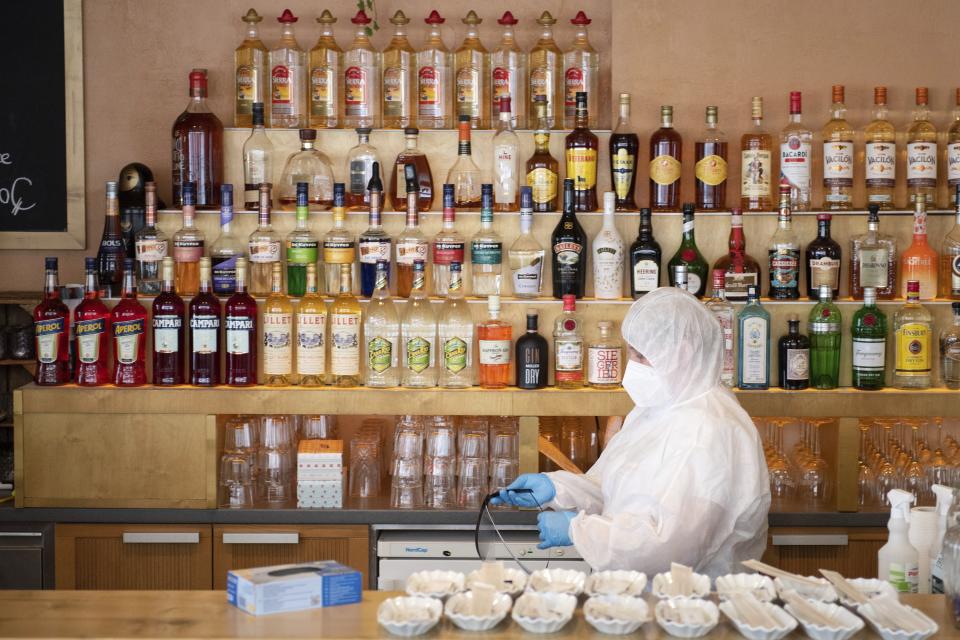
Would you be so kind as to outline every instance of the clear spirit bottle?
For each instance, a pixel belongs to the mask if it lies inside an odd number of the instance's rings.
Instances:
[[[308,205],[308,183],[300,182],[297,186],[298,205],[296,212],[296,226],[286,237],[287,291],[291,297],[302,297],[307,290],[307,272],[310,265],[314,265],[314,276],[316,280],[316,267],[319,251],[319,239],[310,229],[308,225],[309,210]]]
[[[502,237],[493,229],[493,184],[482,184],[481,227],[471,240],[472,284],[472,295],[481,297],[500,294],[502,273]]]
[[[937,163],[937,130],[930,120],[930,110],[928,106],[928,87],[917,87],[915,94],[916,108],[913,113],[913,120],[906,133],[906,162],[908,205],[913,205],[920,195],[926,196],[928,205],[935,206],[938,174]]]
[[[695,143],[695,201],[697,210],[720,210],[726,208],[726,198],[728,171],[728,144],[725,133],[718,129],[718,107],[707,105],[705,117],[706,126],[700,137]]]
[[[329,384],[339,387],[355,387],[361,383],[361,370],[360,337],[363,315],[361,306],[353,294],[352,271],[349,264],[340,264],[340,291],[330,306],[330,371]]]
[[[305,291],[301,298],[297,307],[296,318],[296,369],[300,387],[311,387],[322,386],[326,379],[327,320],[328,321],[327,305],[318,292],[318,278],[316,261],[307,264],[305,268]]]
[[[927,217],[926,208],[926,197],[921,194],[916,197],[914,201],[915,208],[912,243],[901,255],[900,271],[901,295],[906,298],[906,290],[907,282],[911,280],[920,281],[920,300],[931,300],[936,298],[938,290],[938,254],[928,243],[926,224]]]
[[[414,281],[414,269],[417,259],[426,265],[429,245],[419,223],[419,216],[417,207],[418,199],[418,192],[416,182],[416,169],[409,163],[406,167],[407,199],[406,226],[404,230],[397,238],[395,244],[396,252],[397,286],[397,296],[402,297],[408,297],[411,293]],[[426,282],[422,285],[426,290]]]
[[[945,159],[947,167],[948,191],[949,203],[954,206],[958,203],[957,190],[960,185],[960,87],[955,91],[955,106],[952,115],[953,120],[947,132]]]
[[[577,389],[582,387],[584,383],[584,352],[582,319],[576,311],[576,297],[571,294],[563,295],[563,308],[562,313],[558,315],[555,321],[553,335],[554,340],[555,386],[561,389]]]
[[[720,382],[730,388],[736,385],[735,366],[734,335],[735,312],[731,303],[726,300],[725,291],[725,270],[715,268],[712,273],[713,283],[713,296],[706,303],[707,309],[712,313],[720,325],[723,338],[723,357],[721,365]]]
[[[346,170],[349,180],[346,203],[349,210],[354,211],[365,211],[369,209],[369,194],[367,186],[372,178],[374,165],[380,166],[377,150],[369,141],[372,129],[364,127],[355,129],[358,136],[358,144],[348,151]]]
[[[210,255],[212,264],[213,286],[214,293],[223,296],[231,296],[236,290],[236,264],[238,259],[245,256],[247,248],[245,241],[234,233],[233,222],[234,217],[233,196],[233,184],[221,185],[220,235],[210,247]]]
[[[255,103],[253,107],[252,130],[250,135],[244,143],[242,151],[242,156],[244,176],[244,208],[248,210],[257,211],[259,204],[259,185],[265,183],[273,182],[273,169],[274,147],[265,131],[264,122],[264,103]]]
[[[428,159],[425,153],[418,148],[418,140],[419,130],[415,127],[409,127],[404,130],[405,148],[397,156],[392,174],[390,178],[390,197],[394,210],[400,211],[405,208],[407,198],[405,172],[405,166],[413,163],[416,173],[416,182],[419,186],[419,193],[418,210],[423,211],[431,211],[434,197],[433,179]]]
[[[591,45],[588,38],[587,27],[592,22],[583,11],[578,11],[575,17],[570,21],[575,30],[574,37],[570,47],[563,55],[564,113],[564,128],[572,129],[575,125],[576,111],[576,93],[586,92],[588,100],[587,109],[590,116],[588,127],[597,128],[597,116],[599,112],[599,83],[600,55]]]
[[[254,9],[250,9],[241,19],[246,24],[246,32],[244,40],[234,52],[235,82],[234,127],[245,128],[251,126],[252,108],[255,103],[265,104],[269,96],[269,72],[268,63],[269,51],[260,38],[258,25],[263,19]]]
[[[907,299],[904,305],[894,313],[893,323],[895,354],[895,367],[892,386],[902,389],[927,389],[931,384],[932,332],[933,328],[932,317],[928,310],[920,304],[920,281],[910,279],[907,283]]]
[[[249,291],[252,296],[266,296],[271,292],[273,264],[281,265],[281,239],[278,233],[273,229],[271,221],[271,197],[269,184],[262,184],[260,188],[260,203],[258,217],[258,228],[249,236],[247,252],[250,264],[249,275]]]
[[[517,44],[514,31],[518,21],[510,11],[506,11],[498,21],[502,28],[501,39],[498,45],[490,54],[491,93],[492,117],[499,118],[499,100],[503,97],[511,97],[513,107],[512,122],[514,129],[525,129],[527,125],[527,73],[528,59],[526,54]]]
[[[415,123],[416,86],[415,82],[416,66],[415,51],[407,39],[406,25],[410,22],[403,12],[398,10],[389,21],[394,27],[393,37],[383,53],[383,85],[382,94],[383,98],[382,109],[384,128],[393,129],[413,127]],[[401,205],[394,203],[395,208],[399,209]]]
[[[474,322],[468,304],[464,297],[464,286],[461,263],[454,262],[450,265],[447,297],[441,309],[438,326],[439,339],[437,352],[439,375],[439,386],[447,388],[464,388],[473,385]]]
[[[544,96],[546,100],[546,112],[545,117],[549,128],[561,128],[563,121],[563,99],[564,93],[562,71],[562,53],[554,40],[553,27],[557,22],[548,11],[544,11],[536,21],[540,28],[540,36],[529,55],[529,118],[536,118],[534,109],[536,96]]]
[[[462,265],[464,261],[465,241],[463,237],[456,229],[454,197],[454,189],[452,184],[443,184],[443,227],[434,237],[432,244],[432,256],[434,293],[438,296],[447,296],[447,287],[450,281],[450,269],[453,262]]]
[[[939,260],[939,294],[941,298],[956,300],[960,300],[960,198],[954,196],[956,213],[955,224],[945,236],[942,242]],[[960,193],[960,185],[956,185],[956,193]]]
[[[952,302],[951,306],[952,312],[952,325],[941,330],[939,337],[940,359],[940,374],[942,382],[948,389],[956,390],[960,388],[960,302]]]
[[[510,378],[512,343],[512,325],[500,318],[500,296],[494,294],[488,298],[488,318],[477,325],[478,341],[479,383],[482,388],[504,388],[509,384]]]
[[[516,239],[509,249],[508,254],[514,296],[520,298],[536,298],[540,296],[542,289],[542,275],[545,253],[543,248],[532,233],[533,220],[532,201],[532,189],[528,186],[523,186],[521,190],[520,219],[520,232]]]
[[[299,20],[289,9],[285,9],[282,15],[276,19],[281,23],[281,37],[276,47],[270,51],[269,57],[271,84],[271,110],[270,123],[273,128],[301,128],[307,126],[307,98],[308,94],[307,77],[307,53],[301,48],[296,39],[293,25]]]
[[[192,182],[184,185],[183,192],[183,225],[174,235],[172,240],[173,248],[173,257],[175,262],[176,290],[177,294],[183,297],[191,297],[199,291],[199,260],[204,255],[205,236],[195,225],[195,187]],[[101,274],[101,286],[103,286],[103,278]]]
[[[521,177],[519,159],[520,147],[519,138],[512,128],[510,98],[506,97],[501,99],[497,129],[493,139],[493,160],[492,173],[494,181],[494,211],[513,211],[517,210]]]
[[[822,284],[819,289],[819,302],[812,308],[808,320],[810,329],[810,382],[813,387],[819,389],[836,389],[839,385],[839,369],[842,329],[842,319],[840,310],[832,299],[832,289],[829,284]]]
[[[771,189],[773,177],[773,146],[772,137],[763,125],[763,97],[753,96],[751,104],[751,116],[753,123],[752,129],[741,136],[741,208],[746,211],[770,211],[773,207],[773,199]]]
[[[381,204],[383,200],[383,187],[379,177],[379,167],[375,167],[374,175],[367,187],[370,194],[370,209],[368,217],[368,228],[360,235],[358,243],[359,263],[361,287],[361,295],[365,297],[371,296],[377,283],[377,264],[381,261],[386,262],[387,278],[389,287],[390,260],[392,252],[392,239],[382,226],[381,211]]]
[[[884,388],[885,382],[887,323],[886,315],[876,305],[876,289],[872,287],[865,287],[863,294],[864,305],[854,314],[851,324],[852,358],[852,387],[863,390],[878,390]]]
[[[158,295],[161,290],[161,274],[160,269],[163,258],[167,256],[169,245],[167,235],[156,226],[156,212],[157,208],[156,185],[152,181],[145,184],[145,226],[136,233],[135,240],[135,252],[137,263],[137,276],[140,283],[140,291],[145,295]]]
[[[593,269],[594,295],[597,299],[620,299],[623,295],[624,255],[624,240],[617,230],[614,215],[616,197],[614,193],[609,191],[604,193],[604,208],[602,228],[594,238],[590,248]]]
[[[289,298],[284,292],[282,266],[278,261],[271,264],[271,286],[270,293],[264,304],[262,320],[263,328],[263,370],[266,386],[283,386],[291,384],[293,368],[293,306]]]
[[[448,173],[446,182],[455,185],[455,198],[457,208],[464,211],[476,211],[480,205],[480,190],[481,178],[480,171],[472,157],[470,121],[468,117],[464,116],[459,119],[459,132],[458,157]]]
[[[344,206],[345,196],[345,184],[335,182],[334,189],[333,225],[322,238],[322,257],[324,265],[326,293],[332,295],[341,290],[342,284],[341,272],[344,264],[348,267],[351,273],[351,283],[355,281],[356,267],[356,240],[352,233],[346,227],[346,210]]]
[[[844,85],[832,85],[832,103],[830,109],[830,118],[822,130],[823,156],[823,187],[824,193],[823,210],[852,210],[852,199],[854,168],[854,132],[846,119],[847,108],[845,104]]]
[[[898,291],[896,284],[897,258],[896,240],[891,236],[879,232],[879,204],[871,204],[868,208],[867,233],[855,236],[851,240],[850,255],[851,259],[850,270],[850,294],[853,299],[863,299],[865,287],[870,287],[876,289],[877,298],[887,300],[895,298]]]
[[[447,129],[453,127],[453,56],[442,41],[441,26],[445,21],[435,9],[425,20],[429,30],[424,45],[416,54],[417,64],[417,79],[418,109],[417,122],[420,129]]]
[[[390,296],[388,275],[389,261],[381,259],[376,262],[375,270],[376,285],[367,308],[367,313],[364,319],[365,365],[364,384],[369,387],[395,387],[399,385],[400,379],[399,357],[401,352],[400,343],[400,320],[393,301]]]
[[[888,119],[887,90],[885,86],[874,87],[874,102],[873,119],[864,129],[865,147],[865,182],[868,205],[876,204],[882,209],[891,209],[895,208],[894,195],[896,183],[896,130]]]
[[[598,338],[591,342],[587,348],[587,383],[591,388],[607,389],[620,386],[622,378],[624,354],[622,342],[613,335],[613,321],[599,321],[597,325],[599,334]]]
[[[454,55],[455,101],[457,115],[468,115],[471,119],[472,128],[485,129],[490,128],[490,86],[489,55],[479,38],[479,25],[483,22],[472,9],[461,21],[468,27],[463,42]]]
[[[760,303],[757,286],[748,286],[747,303],[738,316],[738,388],[743,389],[768,389],[770,385],[770,315]]]
[[[320,25],[320,35],[317,42],[309,53],[310,108],[309,113],[309,126],[315,128],[337,128],[339,124],[339,110],[341,102],[343,75],[341,67],[342,50],[336,42],[333,25],[338,21],[326,8],[316,20]]]
[[[343,127],[348,128],[368,127],[375,128],[379,127],[381,122],[380,111],[381,107],[380,88],[380,55],[370,42],[368,33],[369,25],[372,21],[362,9],[350,20],[354,26],[354,39],[343,55],[344,101]]]
[[[800,248],[796,233],[792,229],[792,214],[791,203],[793,199],[791,195],[792,188],[782,183],[780,189],[780,208],[778,218],[778,227],[771,238],[768,247],[770,282],[769,298],[778,300],[787,299],[798,299],[800,295],[799,286],[800,274],[799,270]]]
[[[332,206],[334,177],[331,163],[328,156],[314,147],[317,133],[315,129],[300,129],[301,150],[290,155],[285,164],[277,191],[278,200],[282,210],[293,210],[296,206],[296,183],[306,181],[309,185],[309,203],[312,210],[327,210]]]
[[[412,265],[412,285],[401,325],[401,366],[402,370],[401,385],[405,387],[432,387],[437,385],[437,372],[435,364],[437,339],[437,321],[426,292],[425,265],[423,259],[415,259]]]
[[[790,208],[794,211],[808,211],[811,207],[812,175],[812,132],[802,122],[802,101],[801,92],[793,90],[790,94],[790,112],[788,124],[780,133],[780,168],[781,184],[784,180],[789,184]]]

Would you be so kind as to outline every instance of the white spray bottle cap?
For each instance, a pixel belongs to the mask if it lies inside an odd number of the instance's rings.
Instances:
[[[910,522],[910,506],[915,500],[914,495],[906,491],[898,489],[892,489],[887,493],[891,508],[891,520],[897,519],[901,519],[907,522]]]
[[[938,516],[946,517],[954,501],[954,489],[948,486],[935,484],[931,488],[936,497],[936,512]]]

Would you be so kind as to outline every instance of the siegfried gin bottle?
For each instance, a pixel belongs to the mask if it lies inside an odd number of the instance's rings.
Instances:
[[[306,291],[307,267],[312,264],[317,265],[319,241],[317,237],[308,227],[309,210],[308,205],[308,183],[300,182],[297,186],[296,226],[286,238],[287,280],[287,291],[290,296],[297,297],[303,296]]]
[[[493,228],[493,184],[483,184],[481,202],[481,228],[471,240],[471,259],[473,266],[473,295],[481,297],[492,295],[499,295],[501,286],[502,258],[502,240],[500,236]]]
[[[375,264],[375,287],[368,305],[363,327],[366,360],[364,383],[366,387],[395,387],[399,385],[400,323],[398,314],[389,292],[388,273],[389,264],[387,260],[380,259]]]
[[[161,266],[163,258],[167,256],[168,250],[168,240],[166,234],[156,226],[156,212],[157,208],[156,185],[152,182],[147,182],[145,186],[145,226],[136,233],[135,244],[138,277],[140,284],[140,291],[145,295],[158,295],[161,290]]]

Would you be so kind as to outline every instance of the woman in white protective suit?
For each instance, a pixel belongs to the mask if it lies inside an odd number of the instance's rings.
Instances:
[[[633,303],[622,325],[622,334],[630,348],[622,385],[636,404],[593,467],[584,476],[562,471],[543,474],[524,474],[500,493],[500,501],[520,506],[542,505],[553,510],[539,514],[540,548],[573,545],[594,570],[631,569],[653,574],[669,570],[671,562],[680,562],[712,577],[740,570],[740,561],[761,556],[765,548],[770,497],[766,464],[756,428],[733,394],[719,383],[723,339],[716,319],[695,297],[677,288],[659,288]]]

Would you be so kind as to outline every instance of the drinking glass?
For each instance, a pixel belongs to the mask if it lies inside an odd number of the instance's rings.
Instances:
[[[293,423],[291,416],[283,415],[263,415],[261,422],[261,433],[260,442],[262,447],[266,449],[289,449],[296,447],[296,438]]]
[[[408,458],[399,458],[395,460],[394,469],[391,485],[391,508],[419,508],[423,506],[423,466],[422,461],[419,457],[414,459]]]
[[[271,506],[283,506],[289,504],[294,496],[294,471],[293,459],[288,450],[264,448],[260,450],[259,461],[261,495],[267,504]]]
[[[305,415],[301,417],[301,437],[304,439],[334,440],[339,438],[339,432],[337,426],[336,416],[332,415]]]
[[[516,460],[519,458],[519,433],[500,432],[491,434],[491,449],[490,456],[491,460],[499,459]]]
[[[221,462],[220,485],[220,494],[219,507],[224,508],[249,508],[253,506],[253,480],[252,465],[249,457],[243,454],[227,453],[222,456]]]
[[[394,451],[394,462],[403,459],[421,459],[423,452],[423,431],[400,430],[398,429],[395,440]]]
[[[561,419],[561,451],[578,467],[582,470],[586,468],[588,456],[587,438],[579,418],[575,417],[565,417]]]
[[[258,418],[254,416],[236,415],[227,419],[224,425],[224,452],[237,453],[241,452],[248,453],[254,452],[257,446]]]
[[[486,461],[488,457],[488,438],[486,434],[482,434],[470,431],[466,433],[461,432],[459,440],[459,456],[461,460],[466,459],[481,459]]]
[[[478,509],[481,505],[488,492],[488,463],[486,457],[482,458],[461,458],[459,466],[458,504],[461,508]]]
[[[560,448],[560,437],[559,424],[557,418],[552,416],[543,416],[539,418],[539,437]],[[539,469],[543,472],[549,472],[559,470],[554,462],[541,453],[539,456]]]
[[[348,476],[349,482],[349,496],[355,498],[370,498],[379,496],[381,483],[381,470],[379,458],[379,446],[377,441],[368,439],[361,436],[350,440],[350,463]]]
[[[510,485],[519,476],[519,462],[514,459],[493,459],[490,463],[490,492],[496,492]]]
[[[456,455],[455,433],[452,426],[439,426],[435,424],[427,429],[426,440],[426,455],[434,457],[447,457],[455,459]]]
[[[456,462],[454,457],[442,456],[426,456],[424,463],[424,502],[426,507],[442,509],[455,506],[457,500],[456,489]]]

